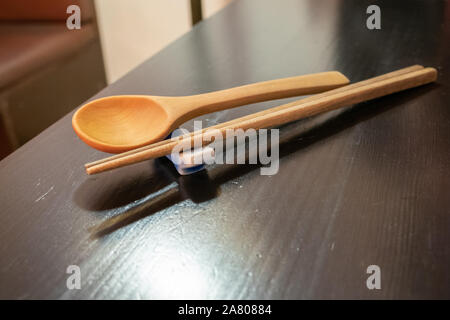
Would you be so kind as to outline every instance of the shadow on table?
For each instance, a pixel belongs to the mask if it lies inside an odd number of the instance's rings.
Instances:
[[[215,165],[206,170],[201,171],[191,175],[181,176],[177,173],[171,162],[165,158],[160,158],[148,165],[148,161],[141,164],[135,171],[124,170],[120,172],[110,172],[107,179],[100,175],[88,180],[77,189],[74,198],[75,202],[83,208],[101,213],[114,211],[114,216],[90,230],[94,238],[102,237],[130,224],[188,199],[196,203],[200,203],[217,197],[220,191],[220,185],[235,179],[261,167],[261,165],[240,164],[232,165]],[[280,128],[280,147],[279,152],[280,158],[298,151],[335,134],[398,106],[405,104],[409,101],[437,87],[437,83],[426,86],[394,94],[387,98],[381,98],[354,106],[337,110],[286,125]]]

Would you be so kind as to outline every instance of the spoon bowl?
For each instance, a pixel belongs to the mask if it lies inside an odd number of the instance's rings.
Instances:
[[[73,117],[73,125],[74,129],[82,140],[90,146],[96,149],[112,153],[118,153],[137,148],[152,142],[164,139],[170,132],[170,128],[167,124],[169,120],[169,116],[163,106],[154,99],[148,96],[124,96],[107,97],[95,100],[88,103],[78,110]]]
[[[349,80],[339,72],[333,71],[255,83],[234,88],[197,95],[180,97],[147,96],[143,95],[130,95],[112,96],[90,101],[75,112],[72,119],[72,126],[77,134],[85,143],[94,148],[108,153],[119,153],[127,151],[162,140],[183,123],[198,116],[251,103],[308,94],[312,94],[330,90],[348,84]]]

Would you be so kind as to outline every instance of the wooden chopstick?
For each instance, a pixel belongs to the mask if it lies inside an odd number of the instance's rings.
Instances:
[[[122,160],[121,162],[127,164],[129,156],[133,155],[132,163],[147,159],[147,155],[140,152],[151,149],[157,153],[155,157],[169,154],[174,145],[180,141],[177,139],[172,139],[164,141],[145,147],[139,149],[141,150],[134,150],[125,154],[114,156],[101,161],[101,163],[107,163],[108,168],[111,164],[111,161],[116,160]],[[385,78],[389,78],[393,75],[405,72],[416,69],[421,69],[424,67],[418,66],[413,66],[402,70],[364,81],[345,87],[333,90],[329,92],[305,99],[301,100],[301,102],[316,100],[321,97],[327,96],[365,85],[372,83],[377,80]],[[275,108],[269,110],[230,121],[229,122],[205,129],[199,132],[195,132],[182,137],[185,139],[190,136],[191,137],[197,134],[200,134],[207,130],[212,128],[227,127],[232,124],[241,122],[246,119],[253,118],[259,115],[265,114],[288,108],[295,104],[298,105],[299,101],[295,101],[295,102]],[[87,170],[90,173],[103,171],[101,167],[99,171],[97,171],[98,168]],[[88,169],[93,166],[87,166]],[[113,161],[116,163],[119,161]]]
[[[415,65],[404,68],[388,73],[362,81],[322,93],[313,95],[299,101],[304,102],[313,101],[326,96],[340,92],[346,91],[350,89],[373,83],[379,81],[391,78],[396,76],[423,69],[424,67],[420,65]],[[211,129],[218,129],[258,116],[289,108],[298,104],[299,100],[293,102],[254,113],[206,128],[183,135],[183,139],[199,134]],[[117,159],[159,146],[164,145],[172,141],[178,141],[179,138],[174,138],[165,140],[146,146],[138,148],[99,160],[85,164],[86,169],[90,167],[116,159]]]
[[[420,66],[414,66],[402,70],[329,91],[325,93],[251,115],[230,121],[221,125],[217,128],[216,126],[186,135],[182,141],[190,146],[195,139],[201,137],[203,143],[214,137],[208,130],[212,128],[218,129],[222,135],[229,129],[245,129],[252,128],[256,129],[278,125],[348,105],[372,99],[434,81],[436,77],[436,70],[432,68],[424,69]],[[108,158],[87,166],[86,173],[91,174],[100,172],[168,154],[180,141],[178,137],[129,152],[125,155],[119,155]]]

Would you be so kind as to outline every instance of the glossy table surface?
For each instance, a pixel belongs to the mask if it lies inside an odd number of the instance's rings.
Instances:
[[[231,87],[252,82],[336,69],[356,81],[414,64],[437,67],[440,75],[436,83],[284,126],[280,132],[280,166],[277,175],[261,176],[259,165],[216,165],[194,175],[179,177],[166,160],[149,161],[93,176],[85,175],[83,164],[107,156],[82,144],[71,128],[71,113],[0,162],[0,298],[123,299],[167,298],[282,299],[315,298],[450,298],[450,1],[376,1],[381,8],[382,30],[367,30],[366,25],[368,1],[302,1],[238,0],[200,24],[118,81],[107,87],[93,98],[117,94],[188,95]],[[256,104],[202,117],[206,126],[293,100],[287,99]],[[379,265],[381,272],[381,290],[367,290],[368,265]],[[69,265],[79,266],[81,271],[81,290],[69,290],[66,285]]]

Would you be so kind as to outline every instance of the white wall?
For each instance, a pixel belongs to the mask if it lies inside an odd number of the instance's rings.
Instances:
[[[190,0],[95,0],[96,8],[107,78],[109,83],[113,82],[133,68],[160,50],[180,36],[191,29]],[[203,13],[205,19],[233,0],[203,0]]]

